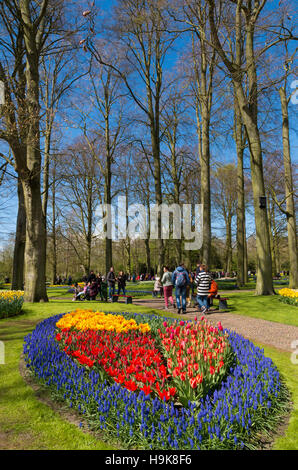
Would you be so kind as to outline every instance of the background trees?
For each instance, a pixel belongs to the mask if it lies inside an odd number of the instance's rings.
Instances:
[[[22,0],[18,3],[8,1],[0,6],[1,38],[0,77],[5,87],[5,104],[0,106],[0,207],[8,184],[19,202],[14,239],[14,250],[3,242],[0,247],[5,253],[15,253],[10,263],[14,287],[21,288],[24,280],[27,301],[46,300],[45,278],[54,280],[57,274],[81,276],[92,268],[106,273],[111,265],[132,272],[140,269],[160,273],[164,263],[174,265],[184,258],[190,266],[199,258],[213,268],[237,272],[237,284],[242,287],[247,279],[247,238],[250,265],[257,269],[257,294],[273,294],[272,276],[289,266],[291,287],[297,287],[297,247],[295,205],[295,166],[292,159],[297,140],[290,127],[294,111],[292,80],[295,75],[294,33],[289,6],[282,3],[273,10],[269,2],[220,0],[192,1],[159,1],[118,0],[111,11],[97,10],[94,4],[78,13],[59,0]],[[150,232],[145,240],[114,240],[96,237],[96,211],[98,204],[115,205],[118,197],[126,195],[127,203],[162,204],[202,203],[204,208],[203,245],[201,250],[186,252],[183,239],[162,240],[160,215],[158,219],[159,239],[150,241]],[[251,203],[247,182],[251,183],[253,198]],[[267,203],[263,208],[260,198],[264,195]],[[65,253],[67,263],[61,263]]]

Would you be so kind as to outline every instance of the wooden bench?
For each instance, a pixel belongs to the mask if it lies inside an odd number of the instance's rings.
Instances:
[[[219,303],[219,310],[223,310],[228,309],[227,299],[228,300],[230,299],[227,297],[218,297]]]
[[[132,304],[132,296],[122,295],[114,294],[112,297],[112,302],[117,302],[119,297],[124,297],[126,300],[125,304]]]

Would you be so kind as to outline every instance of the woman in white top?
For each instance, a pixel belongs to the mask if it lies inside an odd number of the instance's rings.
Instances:
[[[165,302],[165,309],[168,310],[169,300],[172,305],[172,307],[176,308],[172,294],[173,289],[172,278],[172,274],[167,266],[164,266],[164,273],[161,281],[163,285],[164,298]]]

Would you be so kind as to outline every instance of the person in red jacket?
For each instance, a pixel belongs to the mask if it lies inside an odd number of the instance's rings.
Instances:
[[[213,305],[213,298],[217,295],[218,291],[218,287],[217,283],[213,280],[212,279],[211,283],[208,296],[208,308]]]

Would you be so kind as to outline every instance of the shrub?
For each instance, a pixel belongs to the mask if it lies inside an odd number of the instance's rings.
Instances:
[[[296,306],[298,306],[298,291],[296,291],[292,289],[286,288],[282,288],[284,289],[279,290],[279,299],[281,302]]]
[[[0,292],[0,318],[6,318],[20,313],[23,305],[24,299],[24,291],[19,291],[5,290]]]

